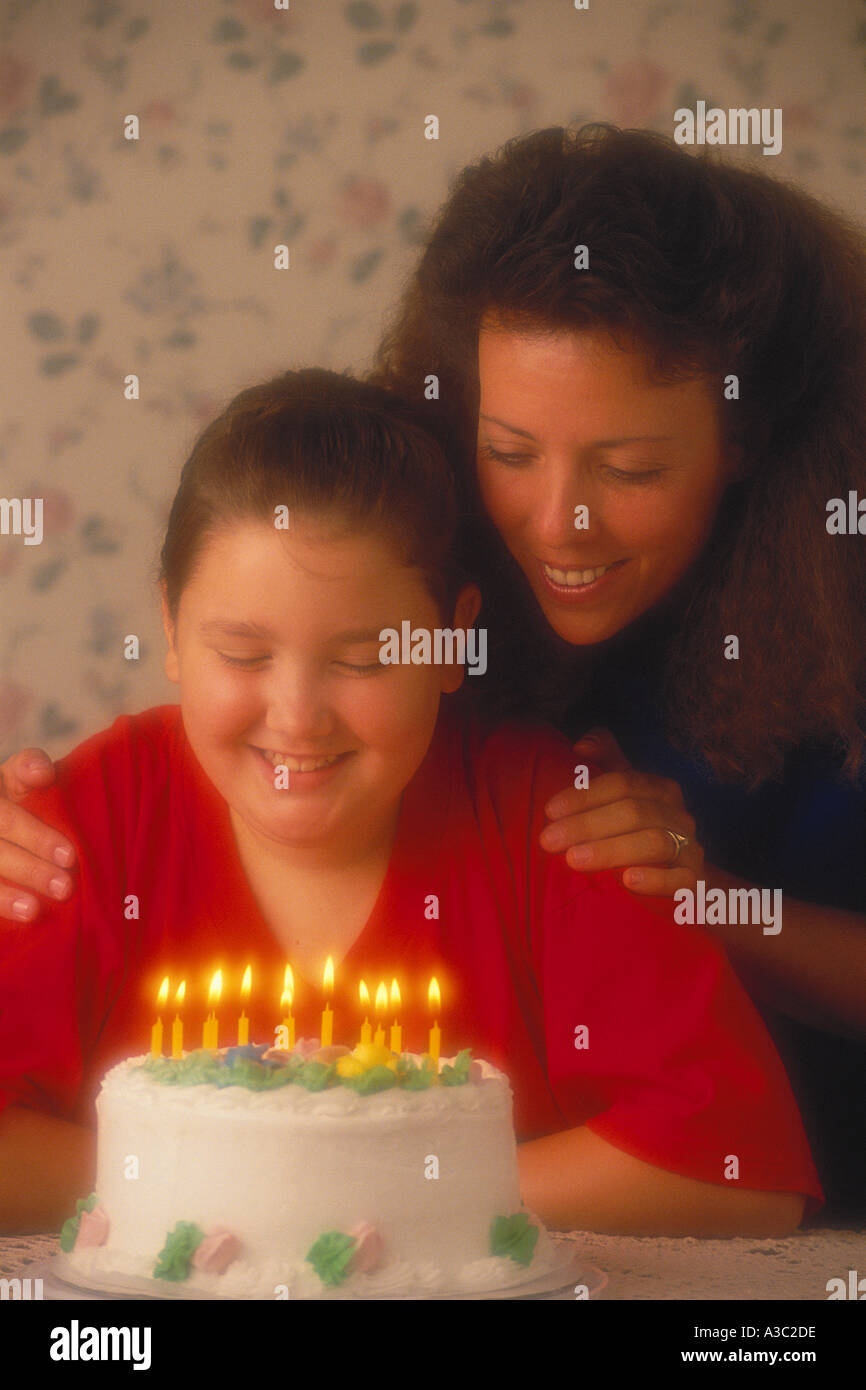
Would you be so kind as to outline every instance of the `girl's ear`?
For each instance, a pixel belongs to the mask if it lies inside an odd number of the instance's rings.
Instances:
[[[473,627],[481,608],[481,592],[475,584],[468,584],[461,590],[456,602],[454,616],[451,625],[453,630],[463,629],[467,631]],[[446,693],[452,693],[462,686],[465,672],[463,665],[442,666],[442,690]]]
[[[165,671],[168,679],[174,683],[179,683],[179,666],[175,642],[175,625],[171,618],[168,606],[164,581],[160,581],[160,586],[162,617],[167,643],[167,650],[165,660]]]

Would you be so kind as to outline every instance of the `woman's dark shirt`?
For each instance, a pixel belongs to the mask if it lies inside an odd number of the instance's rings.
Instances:
[[[584,692],[558,723],[572,741],[595,725],[610,729],[629,761],[639,770],[676,780],[691,813],[708,863],[762,887],[782,890],[783,927],[785,896],[866,915],[866,782],[855,785],[841,777],[838,761],[817,747],[797,750],[788,760],[783,779],[752,791],[718,782],[705,762],[674,749],[665,734],[661,689],[666,634],[662,624],[644,623],[638,636],[623,637],[595,651],[603,653],[582,681]],[[821,1032],[757,1002],[791,1078],[827,1198],[826,1217],[847,1218],[866,1215],[866,1042]],[[761,931],[760,925],[743,925],[742,931]]]

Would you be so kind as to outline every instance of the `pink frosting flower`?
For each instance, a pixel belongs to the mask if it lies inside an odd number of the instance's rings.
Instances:
[[[34,693],[10,680],[0,680],[0,742],[14,735],[20,720],[32,702]]]
[[[650,60],[642,58],[637,58],[615,67],[608,76],[605,92],[613,118],[618,125],[630,127],[643,125],[653,117],[659,106],[661,98],[670,81],[668,73]]]
[[[349,1272],[368,1273],[377,1268],[381,1261],[384,1245],[381,1237],[372,1225],[364,1221],[347,1233],[356,1239],[356,1246],[348,1265]]]
[[[484,1073],[483,1068],[480,1062],[473,1059],[470,1063],[468,1078],[470,1083],[477,1084],[483,1081],[484,1077]]]
[[[218,1229],[205,1236],[192,1256],[192,1266],[203,1272],[221,1274],[236,1259],[240,1249],[240,1243],[235,1235],[225,1229]]]
[[[106,1212],[101,1206],[96,1205],[90,1213],[83,1210],[80,1215],[78,1231],[74,1247],[75,1251],[86,1248],[93,1248],[101,1246],[105,1243],[109,1230],[109,1219]]]

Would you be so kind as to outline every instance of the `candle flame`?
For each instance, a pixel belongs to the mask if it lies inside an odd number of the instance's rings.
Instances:
[[[169,990],[169,977],[164,977],[158,991],[157,998],[157,1006],[158,1010],[164,1009],[167,1001]]]
[[[334,986],[334,966],[332,957],[329,955],[327,959],[323,974],[323,988],[326,994],[332,994]]]
[[[285,988],[282,993],[280,1001],[280,1005],[281,1009],[286,1017],[290,1014],[293,1002],[293,992],[290,988]]]
[[[370,1004],[370,996],[368,988],[363,978],[359,985],[359,994],[361,1006],[365,1012],[369,1012]]]
[[[240,992],[242,1003],[246,1003],[249,999],[251,988],[251,966],[248,964],[245,969],[242,980],[241,988]]]
[[[211,1008],[215,1008],[218,1004],[220,1000],[222,991],[222,972],[221,969],[215,972],[212,978],[208,994],[208,1003]]]
[[[177,990],[175,998],[176,1008],[180,1009],[184,1003],[185,993],[185,980],[180,983]]]
[[[377,987],[375,999],[375,1012],[377,1018],[381,1017],[386,1011],[388,1006],[388,996],[386,987],[383,981],[380,981]]]
[[[401,996],[399,986],[396,979],[392,979],[390,990],[390,1005],[392,1010],[395,1014],[400,1009],[401,1003]]]
[[[441,999],[440,988],[436,977],[432,977],[430,983],[428,990],[428,1002],[431,1013],[437,1017],[441,1008]]]
[[[292,967],[287,963],[284,973],[284,989],[291,992],[293,997],[294,991],[294,981]]]

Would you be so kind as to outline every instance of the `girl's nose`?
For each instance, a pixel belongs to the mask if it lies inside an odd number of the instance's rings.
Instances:
[[[266,722],[272,732],[286,739],[281,751],[296,752],[313,751],[306,747],[313,740],[327,736],[333,728],[333,715],[320,682],[314,677],[299,673],[289,674],[284,672],[275,677],[268,692],[268,712]]]

